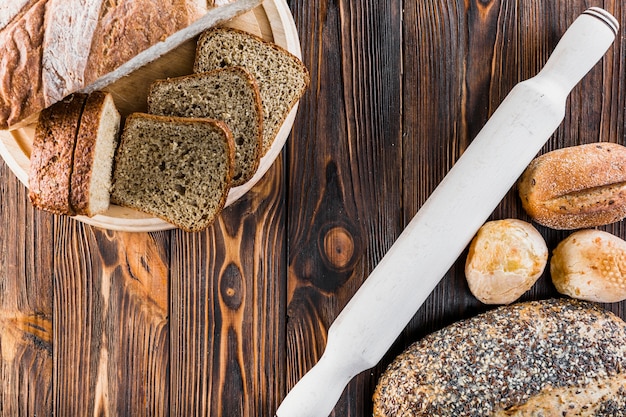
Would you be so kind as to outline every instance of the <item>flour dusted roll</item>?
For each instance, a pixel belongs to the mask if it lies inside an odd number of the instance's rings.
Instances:
[[[613,143],[593,143],[564,148],[549,152],[534,159],[522,175],[518,184],[518,188],[523,207],[536,222],[554,229],[569,230],[594,227],[613,223],[626,217],[626,147]]]
[[[380,379],[374,395],[374,417],[462,416],[623,416],[626,412],[626,323],[615,315],[591,303],[568,299],[553,299],[541,301],[512,304],[454,324],[430,335],[412,345],[392,362]]]
[[[575,232],[559,243],[555,249],[550,263],[551,277],[556,289],[562,294],[583,300],[608,303],[621,301],[626,299],[626,248],[626,242],[618,237],[607,232],[594,229],[588,229]]]

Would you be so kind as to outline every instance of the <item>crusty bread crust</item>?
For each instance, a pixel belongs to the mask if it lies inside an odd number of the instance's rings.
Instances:
[[[100,0],[76,0],[76,5],[66,8],[66,13],[46,13],[47,4],[66,6],[66,0],[42,0],[29,8],[30,3],[21,8],[29,12],[9,12],[13,18],[0,33],[0,82],[3,87],[0,91],[0,129],[17,128],[59,99],[77,91],[92,92],[103,88],[139,67],[155,59],[198,34],[201,30],[223,21],[234,13],[242,13],[259,4],[261,0],[231,0],[219,3],[228,6],[209,9],[210,3],[205,8],[201,2],[190,0],[169,0],[165,2],[138,0],[113,2]],[[71,48],[73,44],[89,43],[91,38],[91,48],[80,47],[75,51],[80,58],[72,59],[58,49]],[[67,40],[69,19],[73,19],[72,27],[84,27],[79,39]],[[102,10],[96,26],[91,19],[97,9]],[[136,63],[128,60],[138,56],[142,56]],[[49,28],[57,33],[46,33]],[[45,56],[46,65],[41,61]],[[114,74],[108,73],[115,68]],[[87,8],[91,12],[83,13]]]
[[[622,301],[626,299],[626,247],[626,241],[610,233],[595,229],[577,230],[559,243],[553,252],[550,264],[551,279],[559,293],[575,298],[596,302],[610,303]]]
[[[14,19],[0,32],[0,80],[2,86],[0,90],[0,129],[5,129],[16,124],[26,116],[37,113],[46,107],[43,94],[33,94],[33,91],[41,92],[42,54],[42,47],[44,32],[44,24],[45,8],[47,0],[41,0],[29,8],[27,12],[17,14]]]
[[[73,169],[71,179],[70,202],[76,214],[90,216],[99,214],[99,210],[95,211],[92,207],[91,195],[92,179],[93,175],[104,175],[110,178],[106,187],[110,188],[110,179],[112,168],[112,163],[104,163],[107,172],[94,172],[96,164],[96,158],[102,158],[112,162],[113,154],[107,155],[98,154],[98,140],[113,141],[113,148],[117,142],[117,129],[113,132],[114,138],[99,138],[102,124],[112,124],[119,127],[120,117],[114,107],[111,95],[104,92],[94,92],[87,98],[82,116],[75,147]],[[115,120],[103,120],[104,111],[113,111],[114,115],[108,115]]]
[[[87,95],[77,94],[69,97],[48,108],[41,113],[35,132],[29,170],[29,196],[33,205],[56,214],[73,215],[74,211],[70,203],[70,193],[71,175],[73,167],[73,156],[80,119]]]
[[[612,143],[595,143],[559,149],[545,154],[534,159],[522,175],[518,184],[519,193],[524,209],[535,221],[550,228],[567,230],[592,227],[609,224],[626,217],[626,147]]]
[[[553,299],[508,305],[454,324],[428,336],[412,345],[392,362],[380,379],[374,395],[374,417],[462,416],[623,415],[610,412],[626,410],[626,322],[595,304],[566,299]],[[542,405],[549,405],[548,414],[532,414],[532,410],[540,410]],[[598,414],[582,414],[596,406]]]
[[[470,244],[466,261],[465,270],[466,279],[470,290],[475,297],[485,304],[510,304],[518,299],[533,286],[542,274],[547,263],[548,255],[548,248],[541,234],[529,223],[516,219],[501,219],[487,222],[481,227]]]

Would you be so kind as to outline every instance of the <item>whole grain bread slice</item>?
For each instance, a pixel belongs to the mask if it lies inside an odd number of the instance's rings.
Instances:
[[[105,212],[109,208],[113,158],[117,146],[120,123],[120,115],[110,94],[103,92],[93,92],[87,99],[82,115],[75,145],[73,169],[71,179],[70,202],[76,214],[90,216]]]
[[[231,132],[223,122],[204,118],[186,118],[134,113],[126,119],[115,161],[111,200],[121,206],[129,207],[161,218],[184,230],[191,232],[203,230],[211,224],[224,206],[234,170],[234,145]]]
[[[258,168],[262,150],[262,134],[263,112],[259,92],[254,78],[242,67],[230,67],[209,72],[155,81],[151,86],[148,98],[149,113],[170,116],[210,118],[224,121],[233,134],[236,152],[235,161],[235,171],[232,185],[236,186],[244,183],[252,177]]]
[[[74,94],[45,109],[40,114],[35,132],[30,160],[29,177],[29,198],[34,206],[56,214],[71,215],[75,213],[70,201],[71,176],[73,168],[73,161],[75,144],[81,117],[87,96],[82,94]]]
[[[256,78],[259,88],[264,114],[263,153],[267,152],[289,112],[305,92],[309,82],[309,72],[298,58],[279,46],[248,33],[239,30],[228,28],[216,28],[204,32],[199,38],[194,66],[194,72],[199,73],[232,66],[242,66]]]

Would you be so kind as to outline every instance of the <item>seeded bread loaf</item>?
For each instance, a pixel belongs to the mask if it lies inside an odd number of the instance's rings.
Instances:
[[[127,118],[115,159],[113,178],[112,200],[119,205],[142,211],[161,218],[184,230],[192,232],[204,229],[210,225],[225,203],[234,169],[234,145],[231,133],[223,122],[209,119],[172,117],[135,113]]]
[[[429,336],[411,346],[394,360],[380,379],[374,395],[374,417],[465,416],[623,416],[626,411],[626,323],[616,316],[594,304],[572,300],[551,299],[543,301],[514,304],[496,309],[471,319],[456,323]]]
[[[234,175],[232,185],[235,186],[243,184],[253,176],[258,167],[262,149],[262,130],[263,116],[260,97],[255,80],[246,70],[240,67],[230,67],[209,72],[157,81],[152,84],[148,98],[149,113],[170,116],[211,118],[223,121],[232,132],[236,150]]]
[[[29,196],[33,206],[49,211],[56,214],[73,215],[74,211],[70,203],[71,176],[73,168],[73,158],[76,139],[86,95],[77,94],[69,97],[44,110],[40,115],[33,140],[33,146],[30,159],[29,180]]]
[[[261,0],[226,0],[215,6],[213,1],[173,0],[158,2],[150,0],[122,0],[113,2],[101,0],[18,0],[17,4],[2,7],[0,34],[0,96],[0,130],[20,126],[46,107],[77,91],[89,92],[102,89],[109,84],[169,51],[207,28],[248,10],[260,4]]]
[[[104,212],[109,208],[113,158],[117,146],[118,132],[120,125],[120,115],[110,94],[102,92],[96,92],[88,95],[82,115],[75,146],[73,168],[71,179],[70,202],[76,214],[90,217]]]
[[[194,67],[194,72],[200,73],[231,66],[242,66],[255,77],[259,87],[264,114],[263,129],[263,153],[267,152],[289,112],[304,93],[309,83],[309,72],[298,58],[277,45],[245,32],[228,28],[216,28],[204,32],[199,39]]]

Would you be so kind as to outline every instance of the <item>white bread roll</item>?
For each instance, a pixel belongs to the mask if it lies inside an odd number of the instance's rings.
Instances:
[[[626,299],[626,241],[604,231],[590,229],[575,232],[562,241],[554,250],[550,265],[552,280],[556,288],[561,293],[579,299],[605,303],[618,302]]]
[[[465,267],[465,273],[469,288],[473,295],[485,304],[509,304],[515,301],[531,288],[544,271],[548,257],[548,249],[542,236],[531,224],[517,219],[506,219],[487,222],[479,230],[470,245]]]

